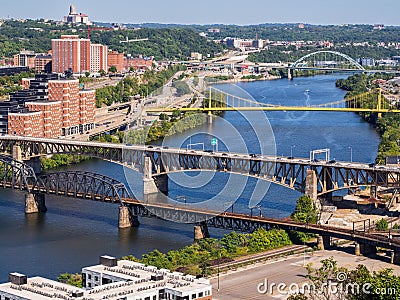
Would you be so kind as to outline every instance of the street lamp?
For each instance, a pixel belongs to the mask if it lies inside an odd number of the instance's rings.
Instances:
[[[347,147],[350,149],[350,162],[354,161],[353,160],[353,150],[351,146]]]

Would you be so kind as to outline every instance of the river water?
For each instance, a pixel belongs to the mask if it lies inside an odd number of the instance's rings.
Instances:
[[[160,220],[141,219],[141,227],[125,230],[118,230],[118,206],[107,204],[51,196],[47,198],[48,213],[44,214],[25,216],[24,211],[24,195],[20,192],[0,189],[0,282],[6,281],[8,272],[18,271],[30,276],[37,275],[55,278],[62,272],[80,272],[81,267],[97,263],[99,255],[108,254],[118,257],[131,254],[137,256],[155,249],[166,251],[179,248],[191,243],[193,239],[193,229],[191,225],[177,224]],[[184,146],[189,143],[204,143],[205,148],[211,149],[210,140],[213,136],[219,136],[219,150],[242,150],[236,144],[234,130],[228,128],[226,124],[233,125],[240,133],[249,153],[258,153],[266,147],[266,153],[275,152],[279,155],[302,157],[308,158],[311,149],[331,148],[331,158],[349,161],[352,151],[353,161],[370,162],[374,160],[379,142],[379,137],[371,126],[352,113],[314,112],[269,112],[260,117],[260,113],[249,113],[242,117],[236,112],[227,112],[223,118],[215,120],[212,126],[205,125],[172,138],[167,144],[178,144]],[[259,102],[290,105],[326,103],[343,99],[345,93],[335,87],[335,80],[346,75],[328,75],[304,78],[296,78],[292,81],[283,80],[242,83],[237,84],[241,89],[245,90]],[[267,193],[259,199],[263,215],[285,217],[293,210],[298,193],[272,184]],[[169,185],[171,199],[185,194],[188,202],[199,202],[215,197],[228,180],[229,174],[216,174],[210,183],[195,189],[183,187],[171,179]],[[66,169],[91,171],[108,175],[125,182],[126,178],[123,168],[117,165],[99,160],[92,160]],[[249,212],[249,200],[256,184],[255,180],[249,179],[244,190],[231,195],[236,200],[234,211]],[[257,127],[266,115],[272,127],[274,136],[268,134],[257,136],[252,128]],[[135,190],[135,196],[141,198],[141,175],[131,172],[129,182],[131,189]],[[223,232],[211,229],[211,235],[220,236]],[[222,89],[232,89],[227,85],[218,87]],[[268,186],[264,185],[261,190],[266,191]]]

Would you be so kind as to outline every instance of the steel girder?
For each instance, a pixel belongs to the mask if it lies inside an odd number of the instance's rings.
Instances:
[[[400,169],[389,170],[371,167],[367,165],[343,163],[314,162],[298,159],[291,160],[286,158],[267,156],[250,156],[246,154],[224,153],[207,153],[199,151],[189,151],[182,149],[170,149],[154,146],[131,146],[85,142],[44,139],[37,139],[20,137],[6,136],[0,138],[0,149],[8,152],[16,145],[20,146],[25,157],[63,153],[85,155],[115,162],[142,171],[146,155],[151,158],[153,173],[155,175],[194,170],[199,170],[221,172],[230,172],[273,182],[304,193],[306,184],[306,174],[309,169],[316,171],[319,195],[330,193],[337,190],[372,185],[386,187],[400,187]]]
[[[38,180],[38,184],[35,188],[42,193],[78,198],[89,199],[97,201],[109,202],[122,204],[121,199],[130,197],[129,193],[124,184],[107,176],[89,172],[71,171],[66,172],[50,173],[39,176]]]
[[[29,166],[12,158],[12,157],[0,154],[0,187],[7,188],[5,187],[21,190],[31,191],[31,187],[36,183],[37,179],[34,170]]]

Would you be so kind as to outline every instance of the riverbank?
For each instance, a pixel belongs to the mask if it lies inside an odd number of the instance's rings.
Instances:
[[[399,144],[400,136],[400,117],[398,114],[390,113],[386,113],[379,117],[376,113],[358,113],[361,117],[375,127],[381,138],[378,148],[378,153],[375,162],[378,164],[386,164],[386,157],[391,156],[396,156],[400,155],[400,148]],[[379,87],[378,80],[387,80],[393,78],[394,74],[381,74],[377,73],[372,75],[358,74],[351,76],[345,80],[341,79],[336,82],[337,87],[347,91],[346,98],[357,96]],[[367,103],[363,102],[359,104],[361,108],[365,108],[372,103],[377,100],[371,99],[371,101]]]

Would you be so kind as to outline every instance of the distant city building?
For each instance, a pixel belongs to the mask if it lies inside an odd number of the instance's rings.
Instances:
[[[381,30],[385,28],[385,25],[383,24],[375,24],[373,28],[375,30]]]
[[[48,54],[39,54],[35,57],[34,62],[34,67],[35,71],[37,74],[44,73],[51,73],[52,71],[52,55]]]
[[[220,28],[212,28],[208,29],[208,32],[211,33],[220,33]]]
[[[305,28],[305,24],[304,23],[300,23],[298,26],[299,29],[304,29]]]
[[[91,44],[90,53],[90,72],[100,72],[98,71],[103,70],[107,73],[108,61],[108,46],[103,45],[99,44]]]
[[[375,66],[375,60],[372,58],[361,58],[359,61],[362,66]]]
[[[91,56],[90,58],[91,50],[91,44],[89,39],[81,39],[76,35],[62,35],[60,39],[52,39],[52,51],[53,57],[52,68],[53,72],[58,73],[63,73],[68,70],[70,70],[74,73],[78,73],[90,71],[91,64]]]
[[[121,73],[124,69],[124,55],[123,53],[119,53],[115,51],[109,51],[108,54],[108,65],[106,70],[105,68],[106,73],[110,67],[115,66],[117,70],[117,72]]]
[[[125,64],[126,68],[124,69],[129,70],[131,66],[132,67],[137,70],[147,70],[147,69],[151,70],[153,66],[153,59],[154,58],[150,57],[141,58],[143,57],[136,58],[132,57],[128,57],[126,58],[125,59]]]
[[[196,52],[192,52],[191,55],[191,59],[200,60],[202,60],[203,57],[201,53]]]
[[[0,67],[0,76],[10,76],[22,73],[23,72],[29,72],[29,67],[23,66],[7,66],[5,67]]]
[[[92,22],[89,21],[89,18],[87,14],[79,13],[77,13],[76,7],[75,5],[71,5],[69,15],[65,16],[64,18],[64,22],[66,23],[75,24],[79,24],[92,25]]]
[[[34,60],[35,60],[36,55],[34,51],[21,50],[19,54],[14,55],[13,59],[14,63],[14,66],[23,66],[27,67],[31,69],[34,68],[35,64]]]
[[[246,39],[232,38],[229,37],[225,39],[225,42],[228,47],[241,49],[243,50],[253,48],[264,48],[264,41],[259,39],[254,40],[248,39]]]
[[[92,300],[113,299],[136,300],[140,299],[145,300],[212,300],[212,287],[209,280],[166,270],[130,261],[123,260],[119,261],[114,257],[102,256],[98,265],[82,269],[83,288],[79,288],[69,285],[40,277],[36,277],[28,278],[25,274],[15,273],[9,273],[9,282],[0,285],[0,299],[24,299],[47,300],[56,298],[61,299]]]

